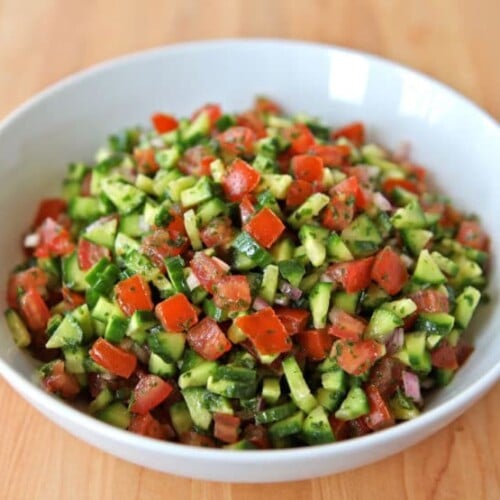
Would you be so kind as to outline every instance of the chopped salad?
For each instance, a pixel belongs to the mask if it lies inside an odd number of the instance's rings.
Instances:
[[[152,129],[132,128],[110,138],[91,164],[71,163],[63,182],[61,198],[44,198],[23,243],[26,260],[12,271],[8,283],[6,320],[17,346],[28,349],[43,363],[37,372],[43,388],[65,399],[86,401],[89,413],[107,423],[149,437],[195,445],[236,449],[280,448],[329,443],[374,432],[420,415],[428,390],[448,384],[473,349],[462,339],[487,284],[489,240],[476,218],[458,213],[446,198],[428,188],[426,169],[410,161],[406,154],[396,154],[366,140],[362,122],[333,129],[306,115],[286,116],[275,102],[259,97],[251,110],[240,114],[223,114],[219,105],[205,105],[186,120],[161,113],[152,116]]]

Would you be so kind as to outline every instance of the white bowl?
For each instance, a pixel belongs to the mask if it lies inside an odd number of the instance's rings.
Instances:
[[[500,310],[495,307],[498,301],[500,193],[500,131],[498,125],[475,105],[448,88],[420,74],[375,57],[340,48],[285,41],[243,40],[194,43],[168,47],[117,59],[71,77],[36,96],[8,117],[0,127],[0,173],[1,260],[0,287],[4,287],[9,269],[20,260],[20,233],[28,226],[40,197],[57,193],[66,163],[90,158],[109,133],[135,123],[146,123],[151,113],[159,109],[185,115],[204,102],[220,102],[226,110],[241,110],[250,105],[255,94],[264,94],[278,100],[289,112],[306,111],[336,125],[355,120],[365,120],[372,138],[394,148],[403,140],[412,141],[414,159],[428,166],[437,185],[451,195],[461,209],[478,213],[491,236],[494,253],[490,290],[492,299],[472,325],[476,350],[451,384],[432,397],[425,412],[417,419],[371,435],[334,444],[300,449],[244,452],[197,448],[149,439],[108,426],[43,392],[31,380],[35,364],[29,356],[15,347],[4,325],[0,337],[0,373],[20,394],[47,416],[72,434],[119,457],[156,470],[208,480],[239,482],[270,482],[302,479],[338,472],[381,459],[413,445],[449,423],[481,397],[500,377]]]

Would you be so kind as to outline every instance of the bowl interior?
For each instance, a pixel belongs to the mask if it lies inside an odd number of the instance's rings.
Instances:
[[[428,409],[442,405],[476,381],[485,373],[498,368],[500,357],[500,312],[496,306],[498,302],[498,267],[500,193],[500,133],[497,125],[476,107],[450,90],[418,74],[384,61],[346,50],[306,44],[258,41],[238,41],[179,46],[122,59],[66,80],[25,105],[0,127],[0,166],[2,177],[0,188],[0,209],[2,245],[0,249],[0,307],[4,308],[5,285],[8,272],[21,259],[20,238],[32,219],[38,200],[45,196],[57,194],[66,164],[72,161],[89,160],[108,134],[133,124],[147,124],[150,113],[159,110],[186,115],[203,103],[216,101],[229,111],[248,108],[257,93],[277,99],[288,112],[305,111],[335,125],[355,120],[365,120],[371,138],[393,149],[402,141],[411,141],[413,159],[427,166],[436,185],[453,199],[459,208],[479,215],[492,238],[493,256],[489,305],[483,308],[471,327],[476,351],[451,385],[434,395]],[[0,358],[27,379],[31,379],[34,362],[14,345],[3,323],[0,334]]]

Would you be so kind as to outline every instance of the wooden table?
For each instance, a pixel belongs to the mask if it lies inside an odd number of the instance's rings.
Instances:
[[[42,88],[69,74],[103,60],[125,53],[163,44],[196,39],[249,36],[293,38],[338,44],[382,55],[418,69],[447,83],[474,100],[498,119],[500,115],[500,67],[498,63],[500,4],[499,0],[380,0],[304,1],[292,0],[160,1],[0,0],[0,118]],[[0,499],[106,499],[157,498],[246,500],[279,497],[289,499],[369,498],[460,499],[500,498],[500,420],[498,416],[500,389],[499,384],[478,404],[446,429],[405,452],[381,462],[358,470],[320,479],[279,485],[230,485],[189,480],[150,471],[116,459],[77,440],[47,420],[26,403],[1,380],[0,385],[3,430],[0,434]]]

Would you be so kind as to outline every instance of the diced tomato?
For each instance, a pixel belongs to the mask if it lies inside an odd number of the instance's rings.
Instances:
[[[228,443],[235,443],[238,439],[239,434],[240,430],[241,419],[239,417],[225,413],[216,412],[213,416],[214,418],[214,436],[221,441]]]
[[[313,193],[313,187],[311,183],[299,179],[293,181],[287,191],[286,198],[286,206],[289,208],[293,208],[297,207],[306,201]]]
[[[254,216],[251,219],[244,227],[244,228],[259,244],[265,248],[270,248],[281,235],[285,228],[285,226],[279,217],[270,209],[266,207],[262,209]]]
[[[368,371],[376,361],[384,355],[385,351],[384,346],[373,340],[364,340],[356,342],[352,342],[343,340],[338,340],[333,344],[332,351],[332,355],[335,356],[340,367],[345,371],[353,375],[360,375]]]
[[[187,235],[184,224],[183,214],[180,209],[174,206],[170,208],[169,213],[170,217],[166,225],[166,228],[173,239],[176,239],[179,235],[183,236]]]
[[[332,135],[333,139],[337,139],[341,137],[345,137],[357,147],[359,147],[364,143],[365,137],[365,131],[363,123],[359,122],[354,122],[343,127],[335,131]]]
[[[38,228],[38,234],[40,238],[40,241],[34,253],[36,257],[43,257],[62,256],[67,255],[74,250],[74,245],[67,229],[66,229],[51,218],[46,218]]]
[[[471,220],[465,220],[461,222],[456,239],[457,241],[466,246],[482,251],[487,250],[488,246],[488,237],[481,227],[479,222]]]
[[[216,260],[202,252],[196,252],[190,263],[190,267],[203,288],[213,294],[213,288],[227,273],[226,269],[221,266]]]
[[[416,194],[420,194],[420,190],[418,185],[414,182],[408,179],[388,178],[382,185],[382,189],[386,194],[390,196],[395,188],[399,187],[405,189],[405,190]]]
[[[351,223],[354,218],[355,210],[354,200],[347,195],[342,193],[334,193],[332,196],[329,204],[322,213],[322,217],[321,222],[323,226],[331,230],[341,231],[347,227]]]
[[[426,168],[420,165],[415,164],[406,162],[405,165],[411,176],[415,178],[418,182],[423,183],[425,182],[427,176],[427,172]]]
[[[140,379],[133,391],[132,402],[130,407],[131,411],[140,415],[144,415],[164,401],[169,396],[172,391],[172,386],[167,382],[163,380],[157,375],[148,374]]]
[[[348,262],[335,264],[329,267],[326,272],[334,281],[342,285],[347,293],[353,293],[358,292],[368,287],[371,281],[371,272],[374,260],[374,256]]]
[[[184,294],[178,293],[164,300],[156,305],[155,312],[157,317],[166,331],[176,332],[180,332],[188,329],[198,322],[198,315],[196,310],[194,307],[188,300]]]
[[[109,249],[105,247],[95,244],[87,240],[80,238],[78,245],[77,253],[79,265],[80,269],[84,271],[88,270],[92,267],[103,258],[111,259],[111,253]]]
[[[330,167],[338,167],[344,164],[348,159],[350,154],[350,150],[349,146],[343,145],[328,145],[316,144],[309,148],[308,152],[322,158],[325,166]]]
[[[355,419],[348,421],[349,433],[349,437],[353,438],[354,437],[358,437],[366,435],[372,432],[369,426],[367,425],[365,416],[362,416]]]
[[[115,287],[115,297],[121,309],[127,316],[131,316],[136,311],[152,311],[154,306],[151,295],[151,291],[149,285],[141,275],[136,274],[118,283]]]
[[[409,279],[408,273],[406,267],[398,254],[391,247],[387,246],[377,254],[372,268],[371,275],[372,280],[374,281],[390,295],[394,295],[400,292]]]
[[[209,248],[213,248],[217,247],[228,248],[232,242],[235,236],[235,229],[233,228],[231,219],[227,216],[213,218],[200,232],[200,237],[204,245]]]
[[[236,318],[235,323],[250,339],[257,350],[261,354],[276,354],[289,351],[292,347],[292,343],[284,326],[272,308],[269,307],[252,314]]]
[[[254,105],[254,109],[260,113],[279,114],[282,112],[281,107],[277,103],[272,100],[265,97],[257,97]]]
[[[431,352],[432,365],[438,368],[453,370],[455,370],[458,368],[459,364],[457,360],[455,348],[452,347],[446,340],[442,340],[438,346]]]
[[[312,183],[321,183],[323,179],[323,161],[321,157],[308,154],[303,154],[299,155],[295,155],[291,161],[291,168],[296,179],[300,179]]]
[[[356,341],[360,340],[366,326],[363,321],[347,313],[339,308],[333,308],[329,316],[332,323],[328,328],[328,334],[346,340]]]
[[[168,230],[160,228],[144,238],[141,247],[141,251],[150,258],[153,262],[160,270],[165,271],[164,259],[167,257],[173,257],[181,254],[187,249],[189,245],[187,237],[182,235],[173,236]]]
[[[18,304],[18,297],[19,297],[30,289],[35,289],[41,296],[45,296],[47,291],[46,288],[48,281],[48,276],[44,271],[36,267],[31,267],[27,269],[10,275],[9,278],[7,288],[7,302],[9,307],[16,308]]]
[[[290,141],[290,149],[291,153],[296,154],[303,154],[307,152],[316,142],[314,136],[310,130],[305,124],[297,123],[284,131],[284,135],[286,139]]]
[[[244,311],[249,308],[252,300],[250,288],[247,277],[243,275],[228,275],[220,278],[218,282],[214,284],[213,288],[214,292],[214,302],[217,307],[232,312]]]
[[[415,303],[417,306],[417,312],[425,312],[429,313],[440,312],[449,313],[449,301],[447,296],[442,292],[432,289],[424,289],[413,293],[410,297]]]
[[[277,307],[275,311],[278,317],[284,326],[289,335],[293,335],[298,333],[306,329],[310,316],[310,312],[305,309],[298,309],[286,307]]]
[[[128,378],[133,374],[137,366],[137,360],[136,356],[112,344],[103,338],[99,338],[94,343],[89,353],[91,358],[98,364],[112,373],[121,377]]]
[[[178,121],[172,116],[167,114],[161,113],[156,113],[151,116],[151,121],[155,129],[159,134],[163,134],[171,131],[177,129],[178,125]]]
[[[49,218],[57,221],[60,215],[66,211],[67,205],[66,201],[62,199],[58,198],[48,198],[42,200],[39,205],[38,210],[33,223],[33,227],[36,228],[46,219]]]
[[[252,202],[249,197],[250,196],[244,196],[239,204],[240,213],[242,225],[248,222],[250,218],[255,212],[255,208]]]
[[[193,446],[206,447],[215,447],[215,441],[209,436],[192,431],[182,433],[179,437],[181,443]]]
[[[192,349],[205,359],[210,360],[215,360],[231,349],[232,345],[224,333],[213,318],[205,317],[196,325],[189,329],[187,336],[187,341]]]
[[[367,197],[364,192],[361,188],[357,176],[352,175],[334,186],[331,191],[332,195],[336,193],[345,195],[347,202],[354,198],[356,207],[361,209],[365,209],[368,205],[368,201]]]
[[[223,153],[233,156],[244,156],[253,154],[256,137],[254,131],[247,127],[239,126],[235,126],[229,128],[217,136],[216,139],[218,142]]]
[[[76,377],[65,370],[65,366],[63,360],[58,360],[53,363],[51,371],[42,381],[42,384],[45,390],[52,393],[57,394],[66,399],[73,399],[80,391],[80,386]]]
[[[212,129],[218,119],[222,116],[222,112],[220,106],[217,104],[212,104],[210,103],[203,106],[192,114],[192,120],[195,120],[201,113],[206,112],[208,115]]]
[[[30,331],[37,331],[35,332],[45,331],[50,315],[49,308],[38,291],[34,288],[30,288],[19,298],[19,309]]]
[[[337,441],[348,439],[350,434],[349,421],[342,420],[336,419],[332,413],[328,418],[331,428],[334,434]]]
[[[370,376],[368,382],[370,385],[375,386],[383,398],[390,398],[394,394],[401,382],[404,365],[397,359],[391,357],[383,356],[373,367],[370,372]]]
[[[91,188],[92,176],[92,172],[88,172],[84,177],[81,183],[80,190],[80,195],[84,197],[92,196],[91,195]]]
[[[323,330],[311,329],[298,333],[295,337],[304,353],[307,358],[313,361],[322,361],[327,357],[331,349],[334,340],[332,336],[327,333]]]
[[[142,415],[136,414],[132,415],[131,421],[128,430],[137,434],[157,439],[166,439],[168,434],[166,428],[148,412]]]
[[[457,361],[459,366],[463,365],[468,358],[472,353],[474,349],[471,345],[464,341],[461,338],[455,348],[455,353]]]
[[[270,444],[266,427],[262,425],[247,424],[244,430],[243,437],[253,444],[255,446],[260,449],[266,449],[270,448]]]
[[[206,145],[197,145],[186,150],[178,162],[178,167],[180,171],[187,175],[202,176],[206,176],[210,175],[210,165],[215,159],[211,150]]]
[[[63,299],[69,310],[72,310],[86,302],[85,297],[83,294],[75,292],[64,286],[63,285],[62,290]]]
[[[266,128],[264,123],[261,118],[258,112],[254,111],[250,111],[237,116],[236,121],[238,125],[252,130],[255,135],[255,139],[263,138],[267,136]]]
[[[395,424],[394,418],[388,405],[378,390],[376,386],[369,385],[365,387],[365,392],[368,398],[370,408],[370,412],[365,419],[365,421],[369,428],[375,431],[389,427]]]
[[[236,158],[230,166],[229,171],[223,179],[222,186],[227,198],[231,201],[240,201],[243,197],[245,195],[253,191],[259,183],[260,179],[260,173],[243,160]]]
[[[155,150],[152,148],[135,148],[133,154],[137,167],[137,171],[142,174],[148,175],[156,172],[159,170],[159,166],[156,161],[155,154]]]

